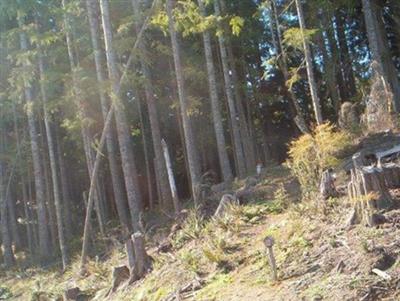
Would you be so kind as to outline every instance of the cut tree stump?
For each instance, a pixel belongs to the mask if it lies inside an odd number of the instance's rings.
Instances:
[[[392,163],[385,163],[387,164],[382,164],[381,168],[382,166],[385,181],[388,188],[393,189],[400,188],[400,167],[398,164]]]
[[[228,194],[226,194],[222,196],[222,197],[218,207],[214,214],[214,217],[219,218],[223,216],[226,212],[227,209],[234,204],[238,204],[238,201],[236,197],[232,195]]]
[[[386,183],[383,169],[373,166],[363,167],[354,162],[354,166],[359,166],[351,171],[351,180],[348,186],[348,190],[349,198],[354,204],[355,213],[351,220],[352,223],[364,223],[370,226],[376,226],[375,218],[377,211],[384,209],[388,209],[394,204]]]
[[[128,267],[124,265],[124,266],[113,267],[112,278],[112,285],[111,292],[115,292],[123,282],[127,281],[130,277],[130,272]]]
[[[131,274],[135,267],[135,256],[133,243],[132,239],[128,239],[125,244],[126,252],[128,260],[128,266]]]
[[[64,293],[64,300],[68,301],[69,300],[77,300],[78,297],[81,292],[81,291],[79,287],[68,288]]]
[[[141,232],[137,232],[132,235],[133,247],[134,247],[135,259],[135,266],[134,271],[135,271],[134,275],[136,279],[137,280],[143,278],[143,276],[147,273],[150,268],[151,270],[151,259],[147,253],[145,247],[145,241],[144,236]]]
[[[332,169],[325,170],[322,174],[320,185],[320,199],[325,200],[323,201],[330,199],[328,198],[333,198],[338,196],[338,192],[335,186],[335,179],[333,175]]]

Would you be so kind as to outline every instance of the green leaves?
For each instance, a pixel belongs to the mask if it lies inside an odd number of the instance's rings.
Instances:
[[[229,24],[231,27],[233,35],[238,36],[239,36],[240,33],[244,25],[244,19],[238,16],[235,16],[230,19]]]
[[[318,29],[307,29],[303,30],[303,34],[301,30],[301,29],[297,27],[292,27],[294,28],[287,29],[284,33],[283,43],[287,46],[295,48],[297,50],[302,51],[304,50],[303,39],[307,42],[305,43],[310,43],[315,34],[318,33]]]

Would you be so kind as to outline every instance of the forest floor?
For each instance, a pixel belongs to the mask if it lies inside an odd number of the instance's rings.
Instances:
[[[172,236],[170,248],[161,252],[155,247],[168,236],[169,228],[152,227],[148,232],[149,254],[154,258],[153,271],[143,279],[130,286],[123,285],[114,293],[107,295],[110,289],[112,267],[127,264],[123,245],[115,241],[114,248],[90,262],[86,278],[78,276],[78,258],[71,268],[64,274],[54,271],[33,269],[0,273],[0,301],[9,296],[9,300],[56,300],[68,288],[78,286],[84,293],[79,300],[118,300],[151,301],[196,300],[201,301],[296,300],[400,300],[400,209],[386,213],[387,221],[378,228],[370,228],[360,225],[347,228],[346,223],[352,207],[345,197],[329,201],[324,211],[319,209],[314,199],[300,201],[300,194],[297,183],[283,166],[270,167],[265,177],[257,186],[256,198],[251,203],[241,206],[233,206],[225,217],[215,220],[200,219],[189,210],[188,216],[180,229]],[[279,282],[272,281],[263,240],[268,234],[275,238],[274,250],[277,262]],[[384,272],[391,278],[384,279],[371,271],[376,268]]]

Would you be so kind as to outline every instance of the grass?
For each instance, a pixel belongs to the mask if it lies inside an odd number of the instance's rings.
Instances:
[[[337,211],[336,207],[341,200],[332,201],[327,224],[321,221],[322,213],[317,210],[313,199],[300,203],[291,203],[293,196],[280,183],[285,181],[275,178],[283,170],[274,170],[275,177],[264,181],[268,183],[274,182],[275,192],[269,192],[256,203],[230,206],[225,215],[219,218],[204,219],[194,210],[189,210],[188,217],[172,239],[173,249],[168,253],[150,253],[154,260],[153,271],[136,284],[116,292],[111,299],[122,301],[161,301],[200,277],[205,282],[204,286],[193,294],[188,300],[205,301],[216,300],[279,300],[280,296],[288,300],[299,300],[303,297],[307,300],[320,296],[329,300],[331,290],[336,292],[359,290],[367,280],[360,276],[337,274],[302,275],[297,278],[274,283],[271,279],[271,272],[263,241],[267,235],[275,238],[274,251],[278,267],[278,275],[283,276],[288,269],[306,270],[304,261],[324,243],[329,247],[327,252],[335,252],[342,247],[333,237],[319,237],[320,227],[334,227],[332,221],[340,221],[341,212]],[[111,284],[111,268],[127,263],[123,247],[117,247],[105,255],[103,260],[91,260],[88,265],[88,276],[83,278],[78,276],[79,268],[79,258],[75,258],[73,264],[63,276],[54,270],[36,270],[12,273],[8,278],[0,278],[0,300],[7,298],[11,300],[31,300],[33,296],[43,292],[54,297],[61,295],[67,287],[78,286],[80,289],[96,296],[96,300],[104,300],[104,296]],[[354,249],[357,254],[362,254],[362,241],[375,240],[384,235],[382,230],[361,228],[355,229],[357,242],[352,244],[360,247]],[[152,235],[148,236],[150,246],[155,246],[162,235],[154,229]],[[304,280],[311,281],[298,292],[293,283]],[[344,239],[348,232],[334,232]],[[163,227],[163,234],[168,234]]]

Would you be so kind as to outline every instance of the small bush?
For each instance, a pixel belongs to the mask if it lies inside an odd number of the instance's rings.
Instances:
[[[8,300],[12,298],[13,296],[13,295],[10,290],[9,288],[5,287],[0,287],[0,300]]]
[[[233,251],[237,247],[230,243],[230,239],[229,234],[228,236],[226,232],[218,231],[214,233],[207,236],[207,241],[202,249],[204,257],[210,262],[216,264],[217,268],[228,271],[232,268],[229,259],[229,253]]]
[[[333,125],[327,123],[317,127],[311,134],[306,134],[291,142],[289,146],[289,158],[286,163],[293,175],[297,177],[301,185],[303,194],[307,194],[316,191],[323,171],[329,168],[334,168],[340,163],[339,154],[351,145],[351,140],[349,135],[345,132],[336,130]]]
[[[191,210],[188,215],[182,226],[182,228],[176,235],[173,242],[174,246],[174,247],[179,248],[181,247],[188,241],[196,239],[200,237],[202,232],[203,231],[205,222],[203,217],[200,216],[196,210]]]
[[[289,205],[289,195],[283,185],[282,185],[275,191],[274,195],[274,199],[266,204],[266,209],[268,213],[275,214],[282,213]]]
[[[199,274],[201,270],[201,260],[200,256],[193,251],[189,250],[185,250],[180,253],[179,257],[182,263],[185,267],[188,270],[193,272],[197,274]]]

